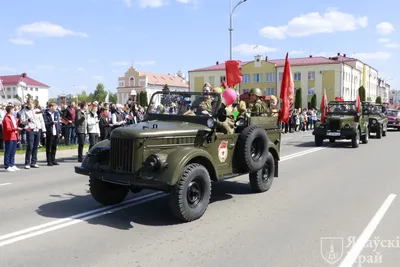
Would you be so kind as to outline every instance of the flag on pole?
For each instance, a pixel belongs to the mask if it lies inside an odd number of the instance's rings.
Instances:
[[[288,54],[287,52],[286,56],[283,75],[282,76],[282,80],[281,87],[280,96],[282,103],[282,104],[279,116],[280,121],[284,123],[288,123],[290,118],[290,110],[294,103],[294,84],[291,72],[291,67],[288,58]]]
[[[320,107],[321,111],[321,122],[324,123],[326,119],[327,108],[328,106],[326,93],[326,89],[324,89],[324,93],[322,98]]]
[[[360,95],[358,95],[356,101],[357,113],[360,113],[361,111],[361,104]]]

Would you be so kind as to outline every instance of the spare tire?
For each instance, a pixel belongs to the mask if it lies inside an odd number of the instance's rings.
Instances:
[[[252,125],[243,130],[240,135],[238,139],[238,143],[236,151],[235,151],[237,162],[240,168],[243,172],[247,172],[251,173],[256,172],[262,168],[263,168],[267,160],[268,154],[268,136],[264,128],[254,125]]]

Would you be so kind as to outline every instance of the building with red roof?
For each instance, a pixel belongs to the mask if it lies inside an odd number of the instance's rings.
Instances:
[[[18,75],[10,75],[0,76],[0,82],[2,85],[2,92],[0,98],[4,103],[5,98],[10,99],[17,99],[26,100],[29,95],[35,100],[38,100],[41,105],[45,105],[48,100],[49,90],[50,86],[49,86],[30,77],[26,73]]]
[[[341,97],[346,100],[355,100],[358,94],[358,90],[362,85],[366,90],[367,100],[375,101],[377,96],[381,95],[381,91],[379,90],[378,71],[361,61],[355,58],[349,57],[345,54],[336,53],[337,55],[330,57],[316,56],[312,56],[297,58],[289,58],[296,91],[301,88],[301,92],[303,101],[302,105],[304,109],[310,106],[312,97],[315,93],[317,97],[317,104],[321,101],[322,95],[325,89],[327,94],[328,100],[333,100],[337,97]],[[285,59],[271,59],[257,55],[252,61],[243,61],[240,65],[243,77],[243,81],[239,86],[240,93],[246,93],[252,88],[259,88],[263,90],[265,95],[272,95],[279,96],[282,77]],[[217,61],[215,65],[196,69],[189,71],[189,78],[191,86],[191,91],[200,91],[203,85],[208,82],[214,86],[220,86],[225,79],[225,63]]]

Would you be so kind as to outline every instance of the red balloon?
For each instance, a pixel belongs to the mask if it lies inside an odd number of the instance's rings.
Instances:
[[[234,89],[228,88],[229,89],[225,89],[222,95],[224,97],[226,106],[232,105],[236,100],[237,96],[237,95]]]

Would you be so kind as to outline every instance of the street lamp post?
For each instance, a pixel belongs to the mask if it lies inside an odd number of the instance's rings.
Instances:
[[[229,30],[230,34],[230,60],[232,60],[232,39],[233,23],[232,18],[234,10],[241,4],[247,1],[248,0],[241,0],[232,8],[232,0],[230,0],[230,26]]]

